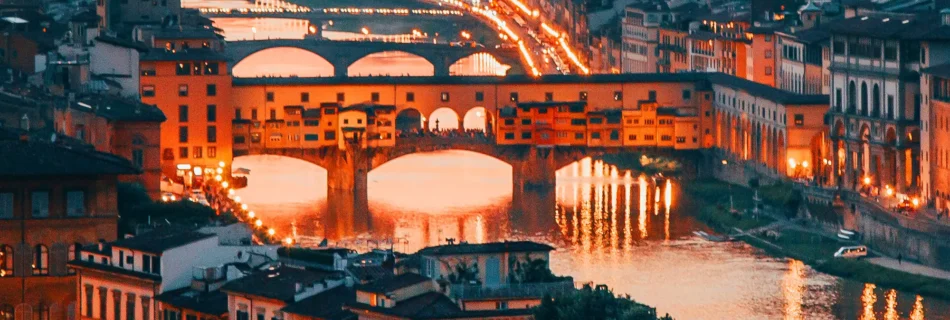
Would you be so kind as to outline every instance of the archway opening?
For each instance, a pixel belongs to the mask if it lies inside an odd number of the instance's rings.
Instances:
[[[463,125],[466,130],[482,131],[487,133],[492,126],[492,115],[483,107],[476,107],[467,111],[463,119]]]
[[[322,57],[312,52],[303,49],[291,47],[276,47],[262,50],[249,55],[234,66],[231,73],[236,77],[260,77],[264,76],[283,77],[329,77],[334,75],[334,68],[332,64]]]
[[[403,135],[418,133],[423,127],[423,122],[421,113],[417,110],[412,108],[408,108],[398,112],[396,118],[396,129],[398,134]]]
[[[434,110],[427,119],[429,129],[433,131],[450,131],[459,129],[460,122],[458,114],[453,109],[445,107]]]
[[[455,75],[466,76],[504,76],[511,67],[498,61],[495,57],[488,53],[475,53],[459,60],[452,64],[449,69],[449,74],[455,76]]]
[[[389,161],[370,171],[368,176],[369,184],[368,188],[369,198],[374,204],[409,212],[421,212],[440,215],[465,212],[506,203],[512,195],[512,166],[491,156],[470,151],[458,150],[439,151],[409,154]]]
[[[296,158],[274,155],[249,155],[233,158],[232,168],[244,168],[250,170],[247,187],[237,190],[236,194],[242,197],[242,201],[252,207],[259,205],[265,206],[321,200],[326,198],[327,186],[327,170],[310,162]]]
[[[434,76],[434,66],[427,60],[420,56],[406,52],[400,51],[385,51],[367,55],[356,61],[347,68],[347,75],[352,76]]]

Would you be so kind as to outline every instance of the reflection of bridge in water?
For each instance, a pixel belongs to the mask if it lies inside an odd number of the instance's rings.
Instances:
[[[333,68],[335,77],[348,77],[348,68],[361,59],[374,53],[389,52],[403,52],[423,58],[434,66],[434,76],[448,76],[453,65],[465,58],[484,53],[489,54],[500,62],[512,66],[508,74],[525,74],[517,51],[513,49],[500,49],[480,47],[460,46],[454,46],[443,44],[354,41],[336,41],[316,40],[268,39],[269,40],[233,41],[227,43],[227,53],[232,62],[232,68],[246,58],[255,53],[268,49],[286,47],[302,49],[311,52],[327,61]]]
[[[290,9],[251,9],[247,10],[233,9],[198,8],[202,15],[209,18],[262,18],[295,19],[315,21],[354,19],[395,18],[409,18],[417,21],[426,20],[441,22],[456,20],[468,20],[472,19],[458,10],[432,9],[378,9],[332,8],[322,9],[318,8],[298,10]]]

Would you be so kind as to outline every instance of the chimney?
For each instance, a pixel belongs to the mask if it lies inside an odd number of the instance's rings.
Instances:
[[[104,240],[100,239],[98,243],[98,251],[100,252],[104,251]]]

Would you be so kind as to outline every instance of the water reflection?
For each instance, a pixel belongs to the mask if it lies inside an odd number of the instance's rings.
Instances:
[[[326,194],[325,171],[298,161],[275,157],[242,157],[235,160],[237,166],[253,169],[249,187],[238,193],[261,215],[284,230],[294,223],[304,242],[317,243],[325,237],[333,243],[363,249],[392,244],[400,251],[411,252],[428,245],[444,243],[446,238],[476,242],[510,239],[529,239],[547,242],[559,248],[552,255],[552,267],[556,273],[572,275],[577,280],[609,284],[617,293],[626,293],[679,319],[932,319],[943,319],[950,311],[947,302],[911,295],[821,274],[798,261],[770,258],[741,243],[714,243],[693,238],[692,231],[706,229],[691,216],[694,206],[680,194],[681,183],[630,173],[601,161],[586,159],[559,170],[557,187],[549,191],[512,193],[511,167],[497,160],[467,152],[449,151],[401,157],[371,172],[368,197],[358,198],[350,194]]]

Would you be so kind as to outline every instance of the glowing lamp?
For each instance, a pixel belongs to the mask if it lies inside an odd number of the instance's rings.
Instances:
[[[863,178],[863,182],[865,185],[869,185],[871,182],[871,178],[868,176],[867,176]]]
[[[227,181],[223,181],[221,184],[222,187],[224,188],[228,188],[229,184]],[[229,194],[233,194],[233,189],[231,189],[230,191],[229,189]]]
[[[234,200],[236,203],[240,203],[241,202],[241,198],[240,196],[236,196],[235,195]]]
[[[219,167],[219,168],[216,169],[216,173],[219,174],[219,175],[223,173],[223,169]]]
[[[202,173],[203,172],[201,167],[197,166],[196,165],[193,169],[194,174],[197,175],[201,175]]]
[[[912,199],[912,203],[914,207],[918,207],[920,203],[919,199],[915,197],[915,198]]]
[[[262,220],[258,219],[255,222],[255,226],[260,227],[261,227],[263,223]]]
[[[809,167],[809,163],[808,161],[804,161],[801,163],[802,167],[807,169]]]
[[[248,205],[246,204],[242,204],[241,207],[242,210],[246,210],[248,209]]]
[[[728,163],[728,161],[724,159],[725,160],[723,160],[720,162],[724,165],[727,165]]]
[[[275,230],[272,228],[271,227],[268,231],[268,235],[273,236],[275,234]]]
[[[284,239],[284,243],[288,245],[291,245],[293,243],[293,239],[289,237],[288,237]]]
[[[219,182],[222,181],[222,176],[219,174],[215,176],[215,180]]]
[[[219,161],[218,166],[223,168],[224,166],[225,168],[225,162],[223,161]]]
[[[255,218],[256,214],[254,211],[250,211],[248,214],[249,217],[251,218]]]

